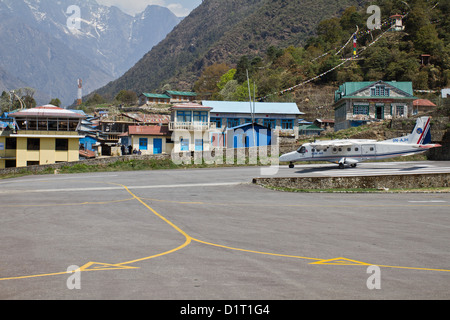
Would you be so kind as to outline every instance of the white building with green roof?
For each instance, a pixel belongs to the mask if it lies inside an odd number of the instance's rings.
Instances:
[[[335,131],[341,130],[362,125],[372,121],[397,118],[407,118],[411,116],[413,112],[413,101],[419,98],[414,96],[412,82],[380,81],[374,82],[349,82],[342,84],[335,93],[334,105],[335,115]]]

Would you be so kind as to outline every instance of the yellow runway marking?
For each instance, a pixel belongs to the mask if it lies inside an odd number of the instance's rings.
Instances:
[[[238,248],[231,247],[212,243],[207,242],[192,238],[192,242],[193,241],[211,246],[223,248],[231,250],[246,252],[264,255],[275,256],[279,257],[294,258],[298,259],[315,260],[323,260],[314,258],[306,257],[292,255],[280,254],[265,252],[250,250]]]

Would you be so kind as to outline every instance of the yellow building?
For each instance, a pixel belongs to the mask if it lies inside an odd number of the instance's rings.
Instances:
[[[0,168],[15,167],[24,167],[32,165],[41,165],[52,164],[62,162],[70,162],[79,160],[79,139],[85,137],[78,135],[77,129],[83,116],[74,112],[50,105],[20,111],[9,115],[15,120],[16,126],[16,131],[7,130],[0,133]]]
[[[157,125],[155,126],[129,126],[129,132],[123,137],[128,137],[128,142],[131,147],[132,151],[136,151],[143,155],[171,154],[174,144],[171,140],[171,133],[168,129],[168,126],[161,126]]]

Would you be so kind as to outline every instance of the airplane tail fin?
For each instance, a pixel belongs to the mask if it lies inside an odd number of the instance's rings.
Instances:
[[[384,142],[402,143],[411,144],[420,146],[427,145],[431,143],[431,132],[430,127],[431,117],[421,117],[417,119],[416,125],[414,129],[411,134],[401,137],[388,140]]]
[[[431,118],[429,117],[421,117],[417,119],[416,125],[413,131],[409,136],[409,139],[408,144],[426,145],[431,143],[431,131],[430,127]]]

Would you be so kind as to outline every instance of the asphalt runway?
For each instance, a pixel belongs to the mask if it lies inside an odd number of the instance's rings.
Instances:
[[[391,299],[450,299],[450,193],[360,194],[309,194],[277,192],[252,185],[251,179],[268,173],[270,168],[242,167],[230,168],[35,176],[0,181],[0,253],[0,300],[30,299],[35,300],[85,299],[218,300]],[[367,163],[355,168],[340,170],[332,165],[307,165],[289,169],[284,167],[272,172],[277,176],[373,174],[394,174],[450,172],[450,162],[414,162],[410,163]],[[77,274],[66,272],[70,266],[76,266]],[[70,283],[80,286],[71,290]]]

